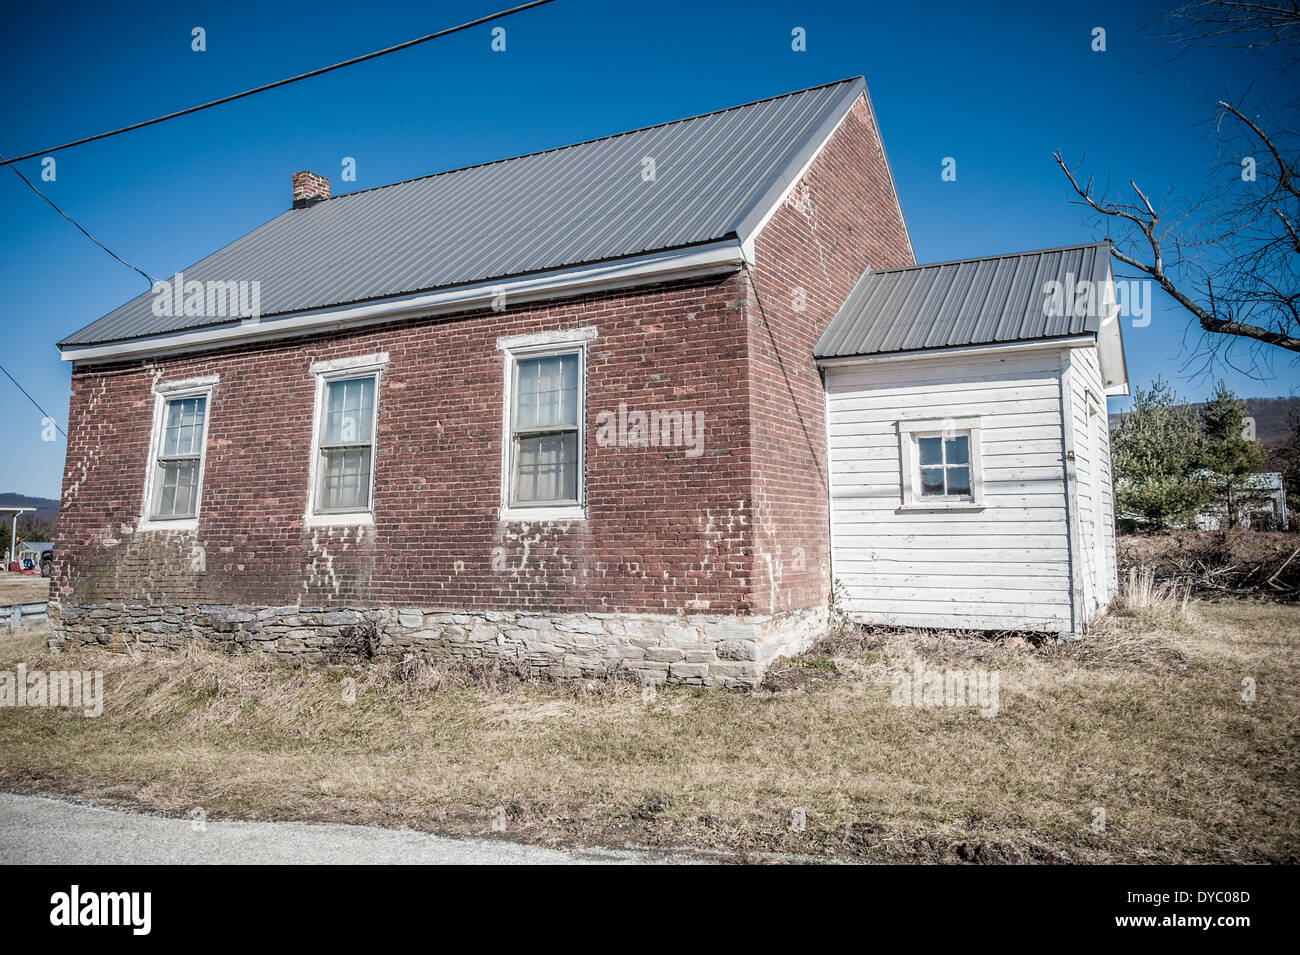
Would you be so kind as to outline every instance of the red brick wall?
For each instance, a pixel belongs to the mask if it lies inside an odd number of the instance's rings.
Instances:
[[[909,263],[910,255],[869,111],[861,101],[759,238],[754,283],[746,273],[433,320],[419,320],[160,360],[75,368],[53,597],[66,603],[312,605],[724,613],[825,606],[828,582],[824,401],[810,348],[864,268]],[[495,346],[498,336],[588,326],[599,328],[588,358],[587,522],[541,526],[499,522],[503,359]],[[304,528],[315,385],[312,362],[382,351],[391,355],[381,385],[372,528]],[[200,523],[196,532],[135,532],[141,514],[154,403],[153,382],[220,374],[212,399]],[[595,441],[596,418],[624,402],[633,410],[705,412],[705,448],[698,458],[674,448],[602,447]]]
[[[756,240],[754,270],[745,277],[750,287],[749,334],[755,526],[754,597],[757,608],[766,611],[825,605],[830,593],[824,394],[811,349],[864,271],[915,264],[872,114],[862,97]]]
[[[733,275],[435,321],[425,320],[127,365],[78,367],[74,372],[55,596],[66,602],[303,604],[672,612],[687,607],[727,612],[746,609],[749,546],[744,331]],[[498,336],[597,325],[588,360],[587,522],[544,527],[499,523],[503,361]],[[315,389],[309,366],[317,361],[384,351],[391,355],[381,383],[373,528],[304,528]],[[166,381],[220,374],[212,399],[200,525],[194,532],[133,532],[141,515],[157,374]],[[624,402],[633,410],[704,410],[705,453],[689,458],[681,448],[601,447],[595,441],[596,416]]]

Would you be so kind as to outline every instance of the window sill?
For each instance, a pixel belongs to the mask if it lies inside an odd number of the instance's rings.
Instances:
[[[354,526],[365,526],[374,524],[374,517],[372,511],[353,512],[310,514],[305,517],[304,521],[305,527]]]
[[[190,518],[172,519],[145,519],[140,521],[136,528],[136,532],[169,531],[193,531],[198,529],[198,516]]]
[[[561,505],[555,506],[521,507],[503,507],[499,509],[499,520],[515,522],[539,522],[586,521],[585,507],[580,505]]]
[[[901,505],[897,510],[901,512],[936,511],[983,511],[987,506],[979,502],[967,501],[937,502],[911,502]]]

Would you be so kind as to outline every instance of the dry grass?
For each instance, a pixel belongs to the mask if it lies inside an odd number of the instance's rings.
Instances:
[[[1174,580],[1158,581],[1152,567],[1129,567],[1126,577],[1122,580],[1114,609],[1122,614],[1126,613],[1157,625],[1177,624],[1186,621],[1190,603],[1189,587]]]
[[[548,843],[619,844],[722,850],[744,858],[771,851],[886,860],[961,861],[1295,862],[1300,844],[1296,741],[1300,710],[1296,663],[1299,608],[1259,602],[1192,603],[1173,617],[1147,614],[1161,602],[1132,593],[1091,639],[1063,646],[931,632],[843,630],[815,650],[774,670],[767,686],[754,694],[661,687],[653,701],[625,680],[547,686],[512,672],[411,659],[300,668],[255,655],[231,658],[198,647],[176,654],[45,653],[37,630],[0,638],[0,667],[101,668],[105,675],[105,715],[93,720],[51,709],[0,709],[0,786],[118,800],[180,815],[201,805],[211,817],[335,820],[485,835],[493,807],[506,807],[511,838]],[[931,668],[980,668],[1000,674],[1001,706],[993,719],[965,709],[897,707],[890,703],[892,675],[917,661]],[[807,809],[807,831],[792,832],[790,812]],[[1255,679],[1257,700],[1242,701],[1242,680]],[[1092,831],[1095,808],[1106,809],[1106,831]],[[344,701],[353,680],[356,702]]]
[[[38,575],[27,575],[0,570],[0,606],[14,604],[44,602],[48,599],[50,581]]]

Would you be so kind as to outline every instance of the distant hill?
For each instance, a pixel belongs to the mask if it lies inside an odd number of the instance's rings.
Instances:
[[[1287,397],[1277,398],[1246,398],[1246,414],[1256,420],[1256,438],[1267,448],[1272,449],[1284,444],[1291,432],[1293,419],[1300,419],[1300,397]],[[1109,415],[1109,426],[1113,429],[1125,414],[1123,413]],[[1203,402],[1190,405],[1198,411],[1206,406]]]
[[[45,532],[49,537],[53,538],[56,526],[60,504],[58,500],[24,495],[12,492],[0,492],[0,506],[15,507],[36,507],[36,512],[21,515],[19,521],[19,535],[21,539],[24,527],[34,527]],[[5,537],[4,548],[8,548],[8,534],[0,535]],[[8,524],[7,519],[3,524]]]
[[[1257,439],[1264,445],[1271,448],[1283,444],[1291,433],[1293,420],[1300,418],[1300,397],[1289,397],[1285,398],[1247,398],[1247,414],[1255,418]]]

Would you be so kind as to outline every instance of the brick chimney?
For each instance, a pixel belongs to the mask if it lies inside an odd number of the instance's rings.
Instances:
[[[329,179],[305,170],[292,173],[292,204],[295,209],[306,207],[321,199],[328,199],[330,195],[330,184]]]

